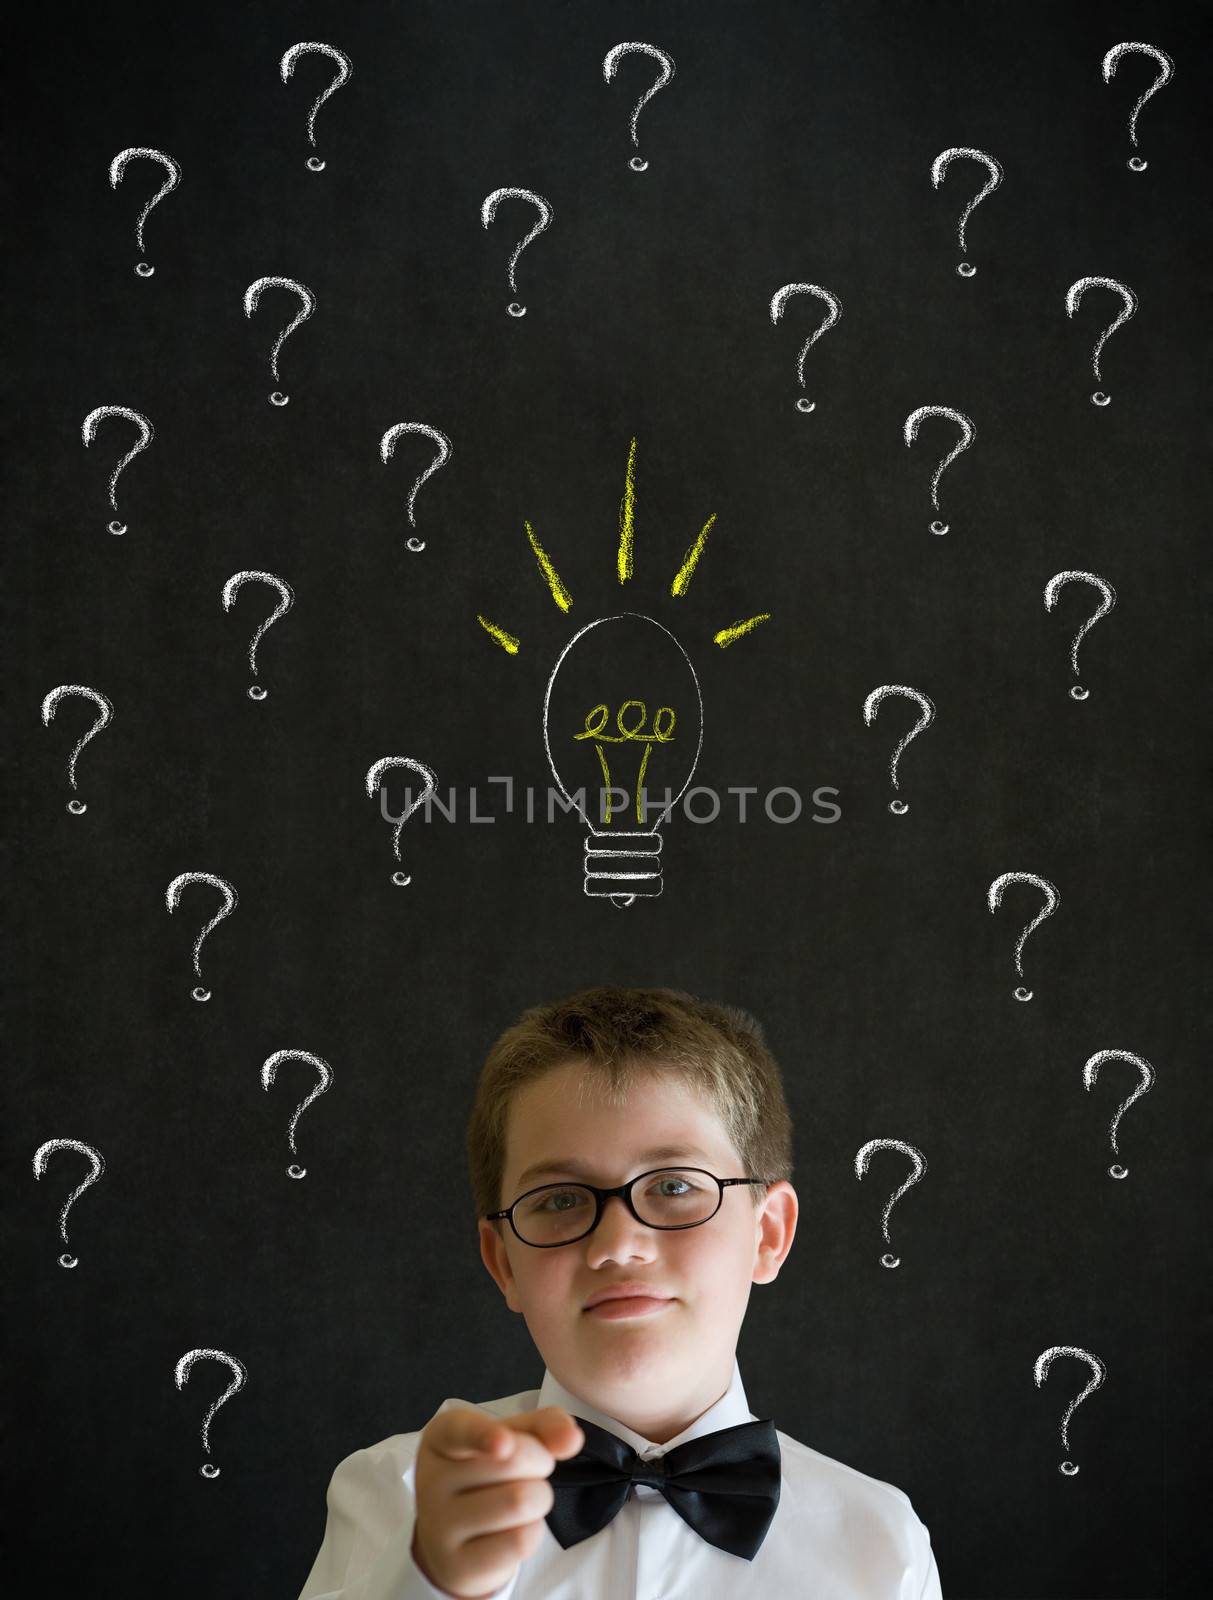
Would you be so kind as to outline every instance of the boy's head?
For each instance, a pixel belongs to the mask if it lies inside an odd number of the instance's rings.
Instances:
[[[568,1390],[652,1440],[665,1443],[709,1408],[727,1389],[751,1284],[773,1281],[793,1241],[798,1205],[791,1183],[791,1125],[778,1068],[752,1016],[671,990],[597,987],[552,1004],[531,1008],[495,1042],[482,1071],[466,1139],[483,1259],[513,1311],[521,1313],[549,1370]],[[632,1191],[641,1213],[677,1219],[683,1206],[701,1207],[698,1185],[720,1209],[697,1227],[654,1228],[636,1220],[620,1196],[605,1202],[597,1227],[583,1237],[546,1249],[522,1242],[506,1219],[484,1220],[540,1186],[556,1185],[514,1213],[526,1233],[547,1238],[593,1221],[592,1201],[572,1180],[611,1188],[655,1169],[702,1169],[688,1180],[647,1178]],[[586,1303],[600,1289],[623,1282],[644,1284],[668,1299],[661,1309],[613,1319],[587,1310]],[[715,1187],[703,1172],[720,1179],[762,1178],[769,1182]]]

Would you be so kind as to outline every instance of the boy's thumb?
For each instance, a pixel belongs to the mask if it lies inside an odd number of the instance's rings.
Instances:
[[[570,1415],[564,1425],[562,1431],[563,1446],[561,1451],[561,1455],[571,1455],[576,1453],[585,1445],[585,1435],[576,1418]]]
[[[574,1454],[584,1445],[584,1432],[570,1412],[558,1407],[550,1407],[511,1419],[520,1431],[533,1432],[551,1453],[560,1457]]]

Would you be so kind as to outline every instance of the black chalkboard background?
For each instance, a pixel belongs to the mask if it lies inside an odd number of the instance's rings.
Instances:
[[[6,234],[9,779],[8,1355],[20,1387],[5,1448],[13,1538],[44,1596],[294,1597],[321,1541],[328,1476],[348,1451],[426,1422],[446,1396],[482,1400],[539,1384],[543,1362],[479,1263],[462,1136],[484,1051],[523,1007],[598,981],[676,986],[754,1010],[783,1066],[795,1123],[799,1234],[777,1284],[754,1291],[738,1354],[751,1405],[796,1438],[905,1489],[931,1532],[948,1598],[1196,1596],[1205,1375],[1195,1344],[1209,1262],[1202,1223],[1208,1059],[1198,1044],[1208,938],[1207,517],[1208,55],[1198,5],[433,4],[41,7],[9,41]],[[725,797],[716,822],[666,825],[664,894],[624,910],[583,894],[580,822],[527,823],[520,796],[548,789],[540,716],[547,675],[576,627],[627,609],[672,628],[696,665],[706,713],[697,782]],[[420,759],[459,797],[458,822],[414,814],[400,835],[409,887],[393,887],[392,829],[362,785],[385,755]],[[930,1167],[891,1216],[900,1270],[881,1270],[880,1210],[905,1168],[887,1154],[857,1183],[854,1152],[875,1136],[913,1143]],[[978,435],[940,480],[949,535],[931,535],[930,475],[956,435],[938,420],[907,450],[902,421],[925,403],[962,410]],[[262,275],[298,277],[318,304],[280,354],[287,407],[270,406],[269,347],[296,303],[272,290],[248,319],[241,296]],[[1120,40],[1155,42],[1176,66],[1138,121],[1146,173],[1127,171],[1129,112],[1155,69],[1138,55],[1105,86],[1102,56]],[[260,1063],[286,1047],[323,1056],[334,1080],[297,1126],[305,1182],[286,1178],[288,1117],[314,1079],[296,1063],[265,1093]],[[517,265],[524,319],[506,315],[508,256],[534,215],[514,201],[484,230],[479,205],[498,186],[536,189],[556,214]],[[953,144],[993,153],[1006,178],[969,218],[970,281],[957,276],[956,222],[983,175],[964,161],[934,190],[930,161]],[[1144,1055],[1158,1077],[1120,1124],[1127,1181],[1109,1180],[1108,1122],[1137,1079],[1121,1062],[1084,1091],[1082,1064],[1102,1048]],[[240,903],[202,947],[210,1003],[192,1002],[191,946],[218,897],[193,886],[170,917],[164,890],[188,870],[228,879]],[[1050,615],[1041,591],[1064,568],[1106,577],[1119,603],[1082,641],[1083,704],[1070,699],[1069,644],[1096,599],[1075,583]],[[1061,1414],[1088,1374],[1064,1360],[1038,1390],[1032,1363],[1056,1343],[1095,1352],[1108,1375],[1070,1424],[1076,1478],[1059,1475]],[[608,88],[601,60],[623,39],[667,49],[678,72],[638,118],[645,174],[630,171],[629,114],[655,69],[632,55]],[[1066,317],[1066,287],[1096,273],[1129,283],[1140,307],[1103,349],[1104,410],[1090,404],[1092,346],[1119,303],[1101,290]],[[845,310],[805,362],[812,415],[797,411],[796,358],[822,307],[802,297],[772,326],[770,296],[793,280],[829,286]],[[1015,940],[1041,901],[1020,885],[991,916],[985,891],[1003,871],[1043,875],[1062,902],[1023,947],[1032,1003],[1013,1000]],[[866,727],[862,702],[880,684],[915,685],[938,710],[898,767],[907,814],[890,815],[889,757],[917,713],[896,698]],[[108,403],[140,410],[156,433],[118,482],[125,536],[110,536],[107,480],[133,433],[113,420],[84,448],[83,418]],[[87,1167],[64,1152],[35,1180],[32,1153],[55,1137],[94,1145],[107,1169],[70,1212],[75,1271],[59,1268],[58,1210]],[[297,600],[259,645],[260,705],[247,697],[249,638],[275,599],[254,583],[224,612],[222,584],[244,568],[281,574]],[[38,707],[62,683],[106,693],[115,717],[78,758],[83,816],[68,815],[67,760],[93,711],[68,698],[45,728]],[[282,84],[282,52],[307,39],[339,45],[354,71],[315,119],[322,174],[307,171],[306,114],[333,68],[312,55]],[[174,1364],[199,1346],[236,1355],[248,1379],[210,1423],[216,1481],[201,1479],[201,1419],[228,1375],[203,1361],[179,1392]],[[134,223],[161,170],[140,162],[111,190],[108,163],[132,144],[172,154],[183,180],[148,216],[142,279]],[[430,448],[414,438],[381,463],[381,434],[410,419],[442,429],[453,455],[417,494],[415,554],[405,504]],[[635,438],[635,575],[618,582],[619,500]],[[528,520],[573,599],[555,606],[525,536]],[[771,822],[761,797],[783,785],[804,796],[796,822]],[[717,517],[686,595],[669,585],[709,516]],[[715,631],[763,612],[770,618],[724,649]],[[758,790],[742,825],[729,785]],[[521,640],[507,655],[478,614]]]

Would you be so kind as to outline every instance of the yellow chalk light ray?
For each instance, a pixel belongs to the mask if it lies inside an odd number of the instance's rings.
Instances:
[[[527,536],[541,571],[547,582],[553,598],[563,611],[568,611],[572,603],[571,596],[556,571],[550,559],[540,544],[529,521],[523,521]]]
[[[685,594],[707,540],[707,536],[715,521],[717,513],[712,513],[694,543],[687,552],[682,564],[671,585],[671,594],[677,598]]]
[[[626,470],[624,495],[620,505],[620,517],[619,522],[620,536],[617,563],[618,577],[621,584],[633,576],[635,490],[635,465],[637,441],[634,436],[630,444]]]
[[[717,632],[714,636],[713,642],[723,648],[731,644],[741,637],[750,632],[765,620],[769,620],[770,613],[763,613],[735,623]]]
[[[510,654],[517,654],[520,646],[517,638],[491,622],[479,613],[477,619],[483,628]]]
[[[625,486],[619,509],[619,544],[617,558],[617,572],[621,585],[634,575],[635,474],[637,440],[634,436],[630,443],[625,476]],[[563,611],[568,612],[572,604],[572,597],[540,543],[529,521],[524,520],[524,527],[537,563],[554,601]],[[671,584],[671,595],[680,598],[685,595],[717,516],[713,512],[685,554],[683,561]],[[713,643],[724,649],[771,617],[769,613],[762,613],[719,630],[713,637]],[[477,621],[508,653],[516,655],[520,648],[520,640],[478,613]]]

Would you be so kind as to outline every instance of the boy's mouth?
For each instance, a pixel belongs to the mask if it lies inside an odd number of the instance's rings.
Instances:
[[[629,1298],[641,1298],[659,1300],[665,1300],[672,1297],[658,1286],[639,1280],[622,1280],[604,1286],[590,1295],[585,1304],[586,1311],[612,1299]]]
[[[673,1302],[671,1297],[624,1296],[607,1299],[585,1309],[584,1313],[601,1320],[621,1320],[647,1316],[663,1311]]]

